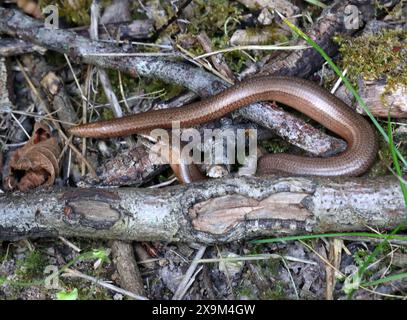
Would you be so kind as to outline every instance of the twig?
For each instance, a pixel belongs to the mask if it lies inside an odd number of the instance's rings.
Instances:
[[[151,189],[164,187],[170,185],[176,181],[179,180],[175,177],[173,178],[158,184],[150,186],[147,188],[151,188]]]
[[[67,277],[74,277],[84,279],[91,282],[101,286],[105,288],[116,292],[130,297],[137,300],[149,300],[145,297],[140,295],[135,294],[131,292],[118,287],[104,281],[88,275],[82,273],[76,270],[70,269],[71,268],[67,268],[63,271],[65,271],[62,275],[62,276]]]
[[[88,65],[86,73],[85,88],[85,92],[83,93],[81,92],[82,96],[86,96],[86,100],[82,98],[82,122],[84,125],[87,121],[87,115],[88,103],[90,95],[90,85],[92,77],[92,67]],[[87,146],[87,140],[84,136],[82,139],[82,154],[84,158],[86,158]],[[82,162],[81,169],[81,173],[83,177],[86,173],[86,170],[84,162]],[[65,54],[65,56],[69,62],[68,56],[67,58]],[[71,69],[72,73],[74,74],[73,70]],[[76,85],[79,85],[78,81]]]
[[[112,109],[112,110],[116,117],[123,117],[123,112],[121,108],[116,95],[113,90],[112,86],[106,71],[102,68],[98,68],[99,79],[100,79],[103,89]],[[93,40],[98,40],[98,21],[100,14],[100,6],[98,1],[94,0],[91,6],[91,15],[90,38]],[[134,145],[134,141],[133,141],[132,137],[126,137],[126,141],[127,141],[130,147]]]
[[[15,117],[13,113],[10,113],[11,117],[15,120],[17,124],[22,130],[26,136],[26,137],[30,138],[30,136],[25,129],[18,119]]]
[[[81,249],[77,246],[65,238],[61,236],[57,237],[65,244],[75,251],[79,253],[81,252]]]
[[[226,179],[215,179],[186,185],[155,189],[131,188],[120,188],[108,190],[94,189],[75,189],[39,190],[28,193],[9,194],[0,197],[0,240],[15,240],[23,237],[76,236],[96,238],[144,241],[192,241],[207,244],[218,243],[283,234],[290,236],[311,233],[346,232],[356,230],[366,230],[366,224],[385,231],[406,220],[407,214],[397,178],[391,177],[377,177],[373,179],[348,178],[330,179],[310,177],[237,177]]]
[[[176,53],[157,52],[157,53],[153,52],[149,52],[127,53],[120,53],[114,52],[108,53],[96,53],[98,52],[92,53],[87,53],[84,53],[84,56],[95,57],[162,57],[164,56],[177,57],[180,55]]]
[[[297,300],[301,299],[299,297],[299,296],[297,288],[294,280],[292,276],[291,272],[287,263],[283,257],[282,261],[289,275],[290,281],[292,284]]]
[[[132,244],[127,242],[115,240],[111,244],[112,252],[120,279],[121,285],[127,289],[137,294],[144,294],[143,282],[134,256]],[[98,68],[98,74],[106,96],[116,117],[122,117],[123,113],[117,98],[112,88],[107,72],[103,68]],[[98,21],[100,14],[100,6],[98,0],[93,0],[91,7],[91,18],[90,35],[91,39],[96,40],[98,39]],[[130,146],[134,145],[133,137],[126,137],[126,140]]]
[[[206,246],[201,246],[197,253],[196,254],[194,259],[191,264],[172,298],[172,300],[180,300],[186,292],[186,291],[191,284],[190,283],[190,279],[193,278],[193,275],[196,269],[199,264],[199,260],[201,259],[204,254],[206,250]]]
[[[162,26],[158,29],[157,29],[155,33],[151,38],[152,42],[155,42],[163,31],[167,29],[174,21],[176,21],[179,16],[186,7],[190,4],[192,0],[185,0],[178,9],[176,13]]]
[[[245,256],[221,258],[213,258],[201,259],[197,262],[202,263],[212,263],[224,261],[254,261],[259,260],[280,259],[284,259],[288,261],[296,262],[313,265],[317,265],[317,263],[313,261],[298,258],[284,255],[284,256],[277,254],[259,254],[257,255]]]
[[[218,55],[212,56],[211,55],[211,59],[212,63],[217,70],[225,76],[231,81],[235,80],[235,77],[233,73],[228,66],[223,56],[224,55],[219,54]],[[208,53],[213,52],[212,45],[211,41],[205,32],[201,32],[197,37],[197,39],[200,43],[203,49]]]
[[[303,45],[295,45],[291,46],[279,45],[242,45],[240,46],[230,47],[203,54],[195,57],[194,60],[198,60],[204,58],[221,53],[225,53],[234,51],[243,50],[284,50],[282,51],[291,50],[301,50],[309,48],[309,46]]]

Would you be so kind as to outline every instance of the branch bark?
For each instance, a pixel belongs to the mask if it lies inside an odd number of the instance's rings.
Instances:
[[[407,118],[407,87],[401,84],[389,92],[386,92],[386,81],[383,79],[374,81],[359,80],[359,93],[372,113],[380,117],[388,117],[389,115],[394,118]],[[358,112],[365,114],[365,112],[359,108]]]
[[[35,52],[36,51],[42,54],[45,52],[45,49],[28,42],[19,39],[7,38],[1,38],[0,36],[0,56],[5,57],[27,53]]]
[[[160,189],[148,189],[126,188],[106,190],[96,189],[66,189],[34,191],[26,194],[18,193],[0,195],[0,240],[14,240],[27,237],[74,236],[94,238],[147,241],[192,241],[207,244],[279,235],[289,235],[335,231],[365,230],[369,227],[388,230],[407,220],[407,212],[399,186],[399,181],[393,177],[385,177],[372,180],[360,178],[344,179],[294,178],[290,177],[280,178],[275,177],[251,178],[246,177],[214,180]]]

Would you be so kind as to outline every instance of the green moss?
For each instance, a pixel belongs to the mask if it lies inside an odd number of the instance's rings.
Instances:
[[[225,59],[226,63],[233,72],[238,73],[242,70],[242,68],[245,64],[248,58],[247,56],[240,51],[235,50],[237,51],[233,51],[226,53],[223,54],[223,55]],[[225,48],[230,46],[229,43],[230,38],[225,35],[223,35],[219,37],[212,37],[211,41],[213,45],[213,51]],[[198,48],[201,48],[200,44]],[[199,53],[203,53],[203,50],[202,52]]]
[[[272,153],[281,153],[286,152],[289,150],[290,146],[288,143],[282,140],[278,139],[270,139],[272,140],[263,141],[261,142],[261,146],[265,148],[267,152]]]
[[[83,281],[75,281],[74,283],[70,283],[69,286],[70,289],[77,288],[78,290],[78,300],[112,300],[112,296],[107,289],[104,288],[96,285],[92,283],[86,282],[82,280]],[[100,278],[103,279],[103,277]]]
[[[121,83],[120,85],[119,75],[117,70],[107,69],[108,77],[114,93],[115,93],[119,101],[123,99],[120,86],[121,85],[126,96],[127,97],[132,94],[138,91],[139,84],[139,80],[125,73],[121,73]],[[96,96],[96,102],[102,104],[108,103],[108,100],[106,96],[102,85],[99,80],[98,92],[101,93]],[[113,114],[110,115],[113,116]]]
[[[44,268],[46,267],[47,263],[46,259],[40,251],[36,250],[35,251],[29,252],[26,257],[22,260],[17,260],[17,265],[16,274],[20,280],[29,281],[39,277],[43,277]]]
[[[262,293],[261,298],[265,300],[280,300],[287,299],[284,288],[285,288],[284,283],[280,281],[276,281],[274,282],[273,283],[273,287],[269,289]]]
[[[364,279],[369,279],[377,273],[377,270],[379,270],[382,268],[387,268],[389,264],[391,258],[387,254],[392,251],[392,248],[389,243],[385,242],[383,248],[382,252],[379,257],[378,255],[373,262],[374,263],[379,260],[383,257],[388,257],[385,259],[380,260],[375,268],[367,268],[364,274]],[[371,254],[372,253],[368,250],[364,249],[358,249],[353,255],[354,260],[356,265],[360,267],[364,264],[366,260]]]
[[[135,78],[127,74],[123,73],[121,73],[121,80],[124,92],[134,92],[137,90],[138,86],[138,80]],[[120,84],[118,72],[119,71],[110,69],[107,72],[113,89],[114,89],[117,95],[120,96]]]
[[[401,20],[405,14],[403,10],[405,10],[404,8],[406,0],[401,0],[400,2],[393,7],[392,8],[388,6],[388,4],[384,3],[386,2],[380,3],[380,1],[375,1],[374,4],[376,10],[383,10],[388,15],[394,18],[394,20]]]
[[[6,274],[11,277],[7,279],[4,274],[0,276],[0,285],[4,285],[8,286],[8,294],[7,299],[18,299],[27,289],[35,287],[40,290],[40,296],[49,297],[57,292],[53,289],[47,289],[44,285],[46,274],[44,274],[45,267],[49,264],[48,257],[44,252],[37,249],[32,252],[27,252],[23,258],[16,260],[15,268],[12,274]],[[107,252],[104,248],[96,250],[92,248],[100,247],[101,243],[94,240],[82,240],[74,241],[85,250],[90,249],[67,263],[75,262],[74,268],[97,278],[104,279],[108,279],[112,271],[109,265],[94,269],[93,264],[96,259],[100,258],[106,263],[110,263],[106,256]],[[73,278],[59,277],[59,287],[58,291],[64,290],[69,292],[76,288],[78,289],[79,299],[94,300],[106,300],[111,299],[111,292],[95,284],[91,284],[87,281],[77,278]],[[11,250],[8,255],[12,257],[15,253]],[[57,267],[62,268],[62,264]],[[0,263],[4,261],[0,260]]]
[[[360,76],[367,80],[375,80],[385,78],[387,82],[386,90],[383,95],[395,89],[398,84],[407,86],[407,65],[405,62],[407,58],[407,46],[405,41],[407,32],[403,30],[388,30],[377,34],[371,35],[365,35],[347,40],[337,37],[336,40],[340,45],[340,49],[343,59],[343,68],[348,68],[348,76],[355,86]]]
[[[281,281],[277,280],[272,282],[270,287],[264,290],[254,291],[253,282],[250,277],[256,276],[252,274],[248,275],[246,273],[246,280],[235,290],[237,297],[242,297],[251,299],[255,299],[259,298],[265,300],[275,300],[286,299],[285,288],[285,284]],[[277,259],[266,260],[252,261],[252,262],[265,279],[272,279],[278,277],[281,260]]]
[[[147,93],[153,93],[164,89],[165,90],[164,95],[160,98],[163,100],[168,100],[177,96],[184,90],[183,87],[176,85],[177,84],[166,83],[160,80],[142,79],[141,81],[141,85],[144,89],[146,94]]]
[[[164,90],[159,100],[168,100],[177,96],[184,90],[183,87],[173,84],[166,83],[160,80],[150,79],[145,78],[141,79],[136,79],[126,74],[122,73],[121,74],[123,90],[127,98],[130,94],[133,94],[139,90],[139,88],[143,88],[145,94],[153,93]],[[120,83],[117,71],[115,70],[109,70],[108,74],[113,90],[117,96],[120,101],[122,98],[120,87]],[[108,101],[102,86],[100,82],[99,83],[98,92],[100,93],[96,98],[96,102],[99,104],[104,104],[108,103]],[[102,115],[102,119],[109,119],[114,118],[114,114],[110,108],[103,108]]]
[[[371,253],[371,252],[364,249],[358,249],[353,255],[353,257],[357,266],[359,266],[363,265],[365,260]]]
[[[389,146],[383,139],[379,139],[379,144],[378,159],[381,161],[376,161],[368,173],[368,177],[374,178],[380,176],[385,176],[393,173],[388,169],[390,168],[394,169],[394,165],[391,153]],[[398,147],[399,151],[405,156],[407,153],[407,136],[403,133],[397,133],[394,138],[394,142]],[[387,131],[387,123],[384,126]]]
[[[353,255],[354,260],[356,265],[359,267],[361,267],[364,263],[368,257],[371,253],[369,250],[362,249],[358,249]],[[367,269],[364,274],[365,279],[367,279],[373,275],[375,271]]]
[[[194,17],[191,22],[187,27],[189,32],[193,34],[197,34],[203,31],[207,33],[210,38],[216,34],[223,31],[226,20],[230,21],[228,27],[232,29],[238,25],[236,21],[242,13],[242,7],[236,2],[228,0],[194,0],[193,15]]]
[[[254,292],[252,287],[246,287],[242,286],[236,290],[236,294],[238,299],[243,298],[252,300],[257,298]]]
[[[369,171],[368,176],[372,178],[380,176],[384,176],[389,174],[389,170],[388,168],[393,166],[393,162],[389,146],[383,139],[379,139],[379,152],[378,152],[380,161],[376,161],[372,167]]]
[[[196,0],[191,8],[189,20],[190,22],[187,26],[187,33],[178,35],[177,42],[181,42],[184,37],[193,37],[204,31],[211,40],[213,49],[214,50],[222,49],[230,46],[230,36],[240,27],[239,22],[240,17],[244,12],[245,8],[236,1],[224,0]],[[240,72],[248,57],[240,51],[232,51],[224,54],[225,60],[230,69],[234,72]],[[204,53],[200,44],[196,41],[194,45],[188,49],[192,54],[199,55]],[[263,56],[265,52],[258,52],[253,56],[256,58]]]

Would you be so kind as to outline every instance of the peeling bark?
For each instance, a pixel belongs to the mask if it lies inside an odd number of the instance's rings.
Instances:
[[[97,189],[71,189],[43,190],[25,194],[19,193],[0,195],[0,240],[13,240],[29,237],[69,236],[142,241],[193,241],[207,244],[243,240],[259,237],[340,231],[367,230],[367,226],[384,230],[392,229],[398,224],[407,220],[407,212],[397,179],[393,177],[385,177],[373,180],[363,178],[333,179],[289,177],[279,178],[273,176],[261,178],[238,178],[222,179],[160,189],[148,189],[126,188],[105,190]]]

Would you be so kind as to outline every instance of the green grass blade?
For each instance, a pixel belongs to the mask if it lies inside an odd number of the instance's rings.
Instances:
[[[374,281],[368,282],[361,284],[363,286],[374,286],[380,284],[389,282],[405,278],[407,278],[407,273],[400,273],[402,274],[397,274],[393,275],[380,279]]]
[[[398,240],[405,241],[407,240],[407,236],[403,236],[387,234],[380,234],[364,232],[345,232],[341,233],[335,233],[321,234],[301,235],[295,236],[279,237],[268,239],[254,240],[250,242],[256,244],[272,243],[286,241],[306,240],[310,239],[323,238],[346,237],[363,237],[380,239],[389,240]]]

